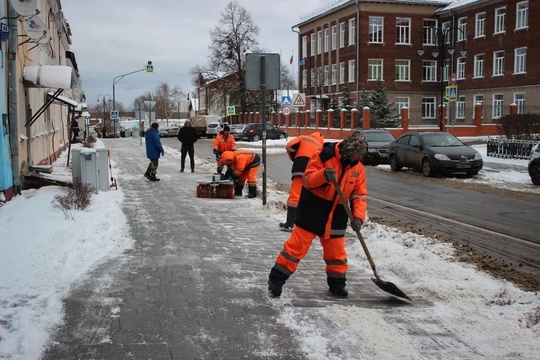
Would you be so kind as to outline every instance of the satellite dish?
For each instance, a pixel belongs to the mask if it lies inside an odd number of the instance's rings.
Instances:
[[[49,40],[48,35],[49,31],[48,28],[38,16],[35,16],[27,19],[23,19],[23,26],[27,36],[33,40],[41,42],[45,38],[47,43]]]
[[[37,7],[37,0],[10,0],[11,4],[14,10],[21,16],[26,17],[24,16],[29,16],[35,14]]]

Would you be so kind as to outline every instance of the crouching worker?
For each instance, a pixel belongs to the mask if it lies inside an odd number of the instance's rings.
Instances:
[[[348,268],[347,253],[345,247],[345,236],[348,220],[348,216],[340,200],[332,181],[337,181],[344,196],[348,198],[355,218],[351,225],[354,231],[359,231],[365,218],[367,205],[366,201],[367,193],[366,179],[361,159],[369,147],[361,131],[355,130],[339,143],[325,143],[321,152],[313,155],[307,165],[303,179],[303,186],[297,209],[295,225],[289,238],[284,244],[269,275],[268,290],[275,297],[280,296],[285,282],[296,270],[301,260],[306,256],[314,238],[319,236],[323,250],[323,258],[326,264],[327,283],[331,294],[338,297],[348,297],[348,292],[346,288],[346,272]]]
[[[221,154],[221,157],[218,161],[218,166],[226,166],[232,170],[231,178],[235,183],[235,196],[242,196],[242,192],[246,181],[248,182],[248,198],[253,198],[257,196],[256,176],[261,162],[260,156],[254,152],[249,150],[239,150],[235,151],[226,151]]]

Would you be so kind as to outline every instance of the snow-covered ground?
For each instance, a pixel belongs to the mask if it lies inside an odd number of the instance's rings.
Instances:
[[[117,191],[101,192],[93,197],[93,204],[86,211],[73,211],[74,221],[66,219],[62,211],[51,204],[55,195],[62,194],[62,190],[54,185],[35,190],[27,190],[0,208],[0,359],[38,359],[49,339],[52,329],[63,322],[62,301],[89,271],[107,258],[114,257],[121,259],[123,251],[133,246],[121,206],[123,199],[122,187]],[[500,359],[504,358],[537,359],[540,353],[540,294],[522,291],[507,282],[495,279],[477,270],[473,266],[455,261],[453,247],[421,235],[400,232],[376,223],[367,222],[362,231],[367,241],[377,238],[375,247],[371,249],[379,269],[385,269],[385,280],[408,285],[407,290],[421,297],[430,299],[435,304],[425,311],[410,310],[404,315],[421,323],[428,316],[436,317],[444,323],[444,329],[433,330],[450,332],[469,344],[474,343],[476,347],[470,354],[481,354],[477,358]],[[302,349],[313,359],[327,359],[326,345],[333,342],[344,348],[364,359],[422,359],[414,344],[405,334],[406,330],[388,321],[383,311],[368,308],[334,305],[324,308],[319,308],[308,318],[300,318],[293,307],[286,307],[280,319],[298,335]],[[532,185],[526,171],[527,161],[486,158],[485,145],[475,145],[484,157],[485,167],[476,178],[456,181],[486,182],[522,191],[540,193],[540,188]],[[53,176],[63,179],[70,178],[65,152],[54,165]],[[320,335],[321,318],[331,319],[336,324],[332,334]],[[524,170],[490,171],[490,165],[494,163],[510,163]],[[269,189],[269,196],[274,201],[286,202],[286,194]],[[267,221],[282,221],[283,210],[276,210]],[[363,257],[361,247],[347,249],[352,257]],[[165,156],[179,158],[179,151],[167,147]],[[267,215],[270,210],[251,205],[246,211],[260,211]],[[292,302],[291,295],[284,294],[281,301]],[[122,170],[113,163],[113,170],[118,177]],[[388,344],[383,354],[376,350],[384,343]],[[268,152],[284,151],[273,147]],[[198,165],[206,161],[197,158]],[[381,165],[382,172],[390,169]],[[133,143],[126,141],[126,147]]]

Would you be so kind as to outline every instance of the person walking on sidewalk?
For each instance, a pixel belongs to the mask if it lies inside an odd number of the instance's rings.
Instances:
[[[150,159],[150,163],[144,175],[146,178],[152,181],[160,181],[156,176],[160,155],[164,157],[164,150],[161,143],[158,130],[159,126],[158,122],[154,122],[148,130],[145,135],[146,151],[147,158]]]
[[[303,186],[297,209],[296,224],[289,238],[284,244],[269,275],[268,290],[275,297],[279,297],[282,292],[282,287],[286,281],[296,270],[300,261],[305,257],[315,236],[319,236],[323,250],[323,257],[326,264],[327,283],[331,294],[338,297],[348,297],[348,292],[346,288],[346,272],[348,268],[347,257],[344,238],[348,221],[348,216],[331,181],[336,179],[345,197],[349,199],[355,219],[351,224],[352,230],[359,231],[365,218],[367,191],[366,179],[363,166],[360,160],[367,151],[368,145],[360,130],[354,130],[343,141],[336,143],[325,143],[321,152],[311,157],[306,169],[303,180]]]
[[[191,122],[188,120],[186,120],[185,124],[179,131],[178,135],[178,139],[181,143],[181,167],[180,172],[184,172],[186,155],[189,155],[190,161],[191,172],[194,173],[195,166],[194,155],[194,143],[197,141],[198,137],[197,133],[194,127],[191,126]]]
[[[234,151],[237,149],[235,140],[233,135],[230,134],[230,127],[227,125],[225,125],[222,131],[218,134],[214,140],[213,145],[213,152],[216,157],[217,162],[220,158],[222,153],[226,151]],[[223,169],[223,166],[218,166],[217,173],[221,173]],[[230,169],[228,169],[226,177],[230,177]]]
[[[287,214],[285,222],[279,224],[279,230],[291,232],[293,227],[296,216],[296,211],[302,187],[302,180],[307,165],[312,155],[318,153],[322,148],[324,141],[324,136],[319,132],[314,132],[310,134],[297,136],[288,142],[286,148],[288,156],[293,162],[291,170],[291,182],[289,194],[287,201]]]
[[[71,143],[76,143],[78,142],[79,128],[79,124],[78,122],[74,117],[71,121],[71,129],[73,137],[72,138]]]
[[[223,166],[227,165],[228,169],[232,169],[231,178],[235,183],[235,189],[234,191],[236,196],[242,196],[243,189],[247,180],[248,183],[248,198],[253,198],[257,196],[256,176],[261,162],[260,156],[251,150],[239,150],[235,151],[226,151],[221,154],[221,157],[218,161],[218,166]]]

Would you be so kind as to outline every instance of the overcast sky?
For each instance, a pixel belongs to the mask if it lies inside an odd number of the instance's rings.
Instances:
[[[63,13],[72,30],[72,50],[75,54],[88,103],[92,105],[96,103],[99,94],[112,96],[112,84],[115,77],[143,68],[149,59],[154,63],[155,74],[140,72],[126,76],[115,85],[115,98],[125,106],[131,106],[136,97],[154,89],[163,81],[173,87],[177,85],[185,92],[194,91],[188,71],[196,65],[206,65],[209,53],[210,38],[209,31],[215,27],[229,0],[157,0],[151,1],[135,0],[95,1],[61,0]],[[299,23],[301,16],[335,0],[304,0],[300,1],[282,0],[236,0],[239,4],[247,10],[260,31],[258,38],[259,46],[273,53],[282,53],[281,62],[287,64],[294,50],[294,76],[297,77],[297,35],[290,28]]]

